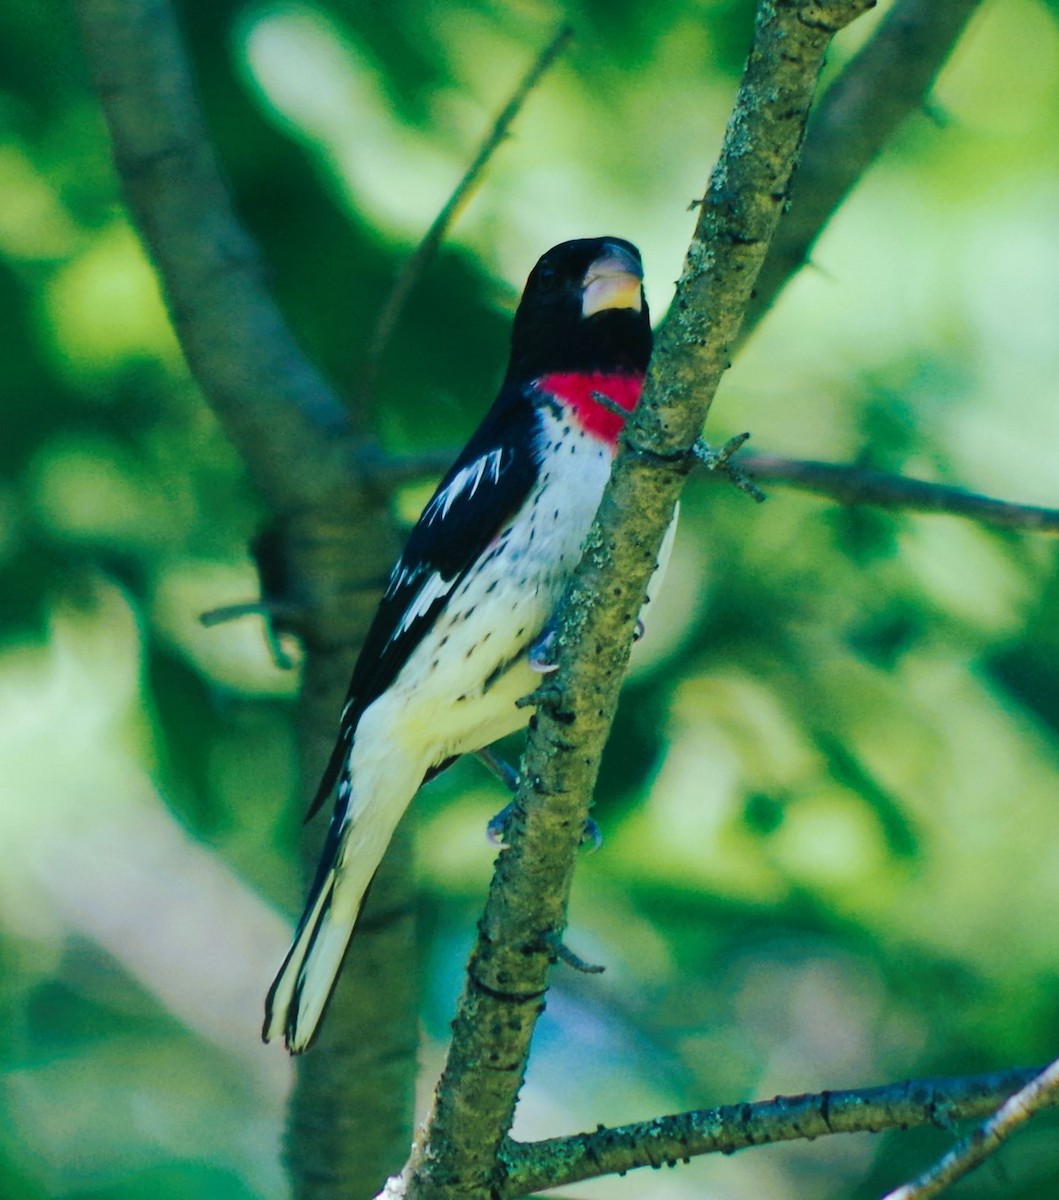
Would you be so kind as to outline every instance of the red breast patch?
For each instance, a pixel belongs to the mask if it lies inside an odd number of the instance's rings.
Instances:
[[[585,432],[614,446],[624,425],[624,420],[621,415],[600,403],[595,394],[603,395],[626,412],[630,412],[636,407],[642,391],[643,376],[628,374],[615,375],[600,373],[557,372],[543,376],[536,382],[539,389],[552,395],[571,408],[573,415]]]

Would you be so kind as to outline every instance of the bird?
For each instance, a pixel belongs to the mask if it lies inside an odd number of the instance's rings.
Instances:
[[[534,709],[516,704],[539,686],[541,674],[553,669],[554,614],[602,497],[626,418],[638,402],[653,346],[640,251],[623,238],[609,236],[569,240],[548,250],[532,268],[513,319],[509,362],[496,399],[424,508],[391,574],[353,671],[334,750],[306,820],[335,796],[334,810],[302,917],[265,1002],[264,1041],[282,1038],[291,1054],[308,1049],[318,1032],[370,885],[398,822],[422,784],[464,754],[476,752],[527,724]],[[672,542],[675,512],[650,589],[664,568]]]

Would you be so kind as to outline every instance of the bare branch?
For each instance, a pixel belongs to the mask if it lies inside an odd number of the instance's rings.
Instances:
[[[1006,1101],[991,1118],[964,1138],[933,1166],[911,1182],[889,1193],[883,1200],[929,1200],[979,1165],[999,1149],[1003,1142],[1026,1123],[1036,1112],[1059,1103],[1059,1060],[1056,1060]]]
[[[508,135],[511,126],[537,83],[565,48],[573,36],[573,29],[564,23],[542,49],[498,116],[469,167],[415,251],[404,265],[382,307],[370,340],[364,361],[362,396],[364,404],[370,406],[375,394],[383,357],[413,289],[438,251],[446,235],[472,197],[490,160]]]
[[[970,492],[957,487],[923,481],[854,464],[838,464],[748,453],[738,456],[737,465],[750,477],[820,494],[847,505],[862,505],[965,517],[990,526],[1052,534],[1059,533],[1059,510],[1015,503]]]
[[[1037,1069],[1008,1071],[973,1077],[923,1079],[861,1090],[832,1091],[674,1114],[643,1122],[527,1144],[510,1142],[503,1152],[508,1169],[502,1193],[504,1200],[513,1200],[539,1190],[645,1166],[671,1165],[706,1153],[731,1153],[745,1147],[840,1133],[874,1132],[932,1124],[949,1126],[953,1121],[976,1117],[993,1110],[1002,1099],[1037,1077]],[[1040,1104],[1055,1105],[1059,1100],[1053,1089]],[[885,1200],[914,1200],[894,1193]]]
[[[677,316],[658,350],[643,399],[635,413],[561,618],[555,692],[539,707],[531,728],[518,795],[505,833],[510,847],[500,855],[453,1029],[453,1040],[426,1133],[405,1169],[405,1190],[410,1197],[433,1199],[456,1191],[467,1200],[485,1200],[504,1186],[498,1156],[512,1120],[537,1016],[542,1008],[554,937],[562,938],[574,863],[639,610],[700,430],[783,205],[823,56],[834,32],[869,7],[869,0],[834,0],[830,3],[766,2],[759,9],[755,39],[718,165],[712,176],[674,305]]]
[[[832,463],[742,451],[732,461],[733,466],[752,480],[773,483],[825,496],[845,505],[864,505],[915,512],[961,516],[993,527],[1051,534],[1059,533],[1059,509],[1028,505],[982,495],[954,486],[920,480],[851,463]],[[438,475],[451,464],[456,452],[450,449],[382,459],[372,468],[371,478],[381,486],[390,488]],[[731,482],[723,471],[697,470],[694,478],[718,482]]]
[[[174,326],[193,374],[219,416],[265,498],[278,509],[309,502],[348,478],[352,438],[349,417],[341,403],[298,347],[263,282],[264,274],[258,250],[235,216],[195,95],[193,79],[168,0],[78,0],[77,9],[95,85],[110,131],[116,165],[131,213],[158,269]]]
[[[823,97],[812,117],[791,196],[790,211],[785,215],[757,281],[740,337],[744,340],[764,316],[785,284],[807,261],[815,241],[831,217],[907,115],[921,107],[942,65],[980,0],[898,0],[870,40],[852,60]]]

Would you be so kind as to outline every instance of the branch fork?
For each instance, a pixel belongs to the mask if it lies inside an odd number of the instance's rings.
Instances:
[[[750,477],[732,462],[733,455],[751,438],[748,431],[729,438],[719,450],[713,450],[705,439],[700,437],[692,447],[691,456],[707,470],[718,472],[726,477],[740,490],[747,494],[758,503],[764,502],[767,497],[756,485]]]

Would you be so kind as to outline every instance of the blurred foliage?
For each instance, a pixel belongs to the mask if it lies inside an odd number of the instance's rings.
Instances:
[[[6,382],[0,461],[0,839],[6,859],[0,878],[0,1192],[10,1200],[286,1196],[278,1150],[290,1064],[256,1042],[261,1002],[296,905],[293,673],[273,667],[255,618],[203,630],[198,613],[254,595],[247,545],[265,515],[182,364],[151,272],[124,215],[68,10],[11,0],[0,8],[0,328]],[[1059,557],[1054,540],[986,531],[958,520],[850,510],[779,489],[762,508],[722,485],[692,483],[666,595],[656,606],[603,769],[596,810],[608,840],[578,873],[570,942],[609,969],[603,979],[558,973],[515,1132],[540,1136],[712,1102],[1044,1061],[1059,1046]],[[731,372],[715,410],[713,441],[746,427],[769,452],[866,462],[1037,503],[1057,504],[1059,26],[1054,2],[988,0],[937,87],[930,112],[910,118]],[[181,6],[213,132],[241,212],[270,262],[274,289],[304,345],[348,394],[385,287],[444,199],[494,112],[561,12],[556,5],[346,0],[273,4],[188,0]],[[376,424],[394,451],[460,443],[487,404],[503,362],[508,310],[534,257],[565,236],[619,232],[644,248],[655,313],[663,312],[744,55],[753,8],[749,0],[585,0],[567,6],[579,42],[532,99],[447,249],[422,282],[386,363]],[[503,798],[475,764],[460,764],[418,800],[429,989],[425,1079],[437,1064],[491,858],[481,830]],[[582,1196],[874,1197],[943,1147],[945,1131],[803,1144],[568,1190]],[[1055,1118],[1044,1118],[960,1195],[1053,1198],[1059,1177]],[[834,71],[871,30],[866,21],[837,50]]]

